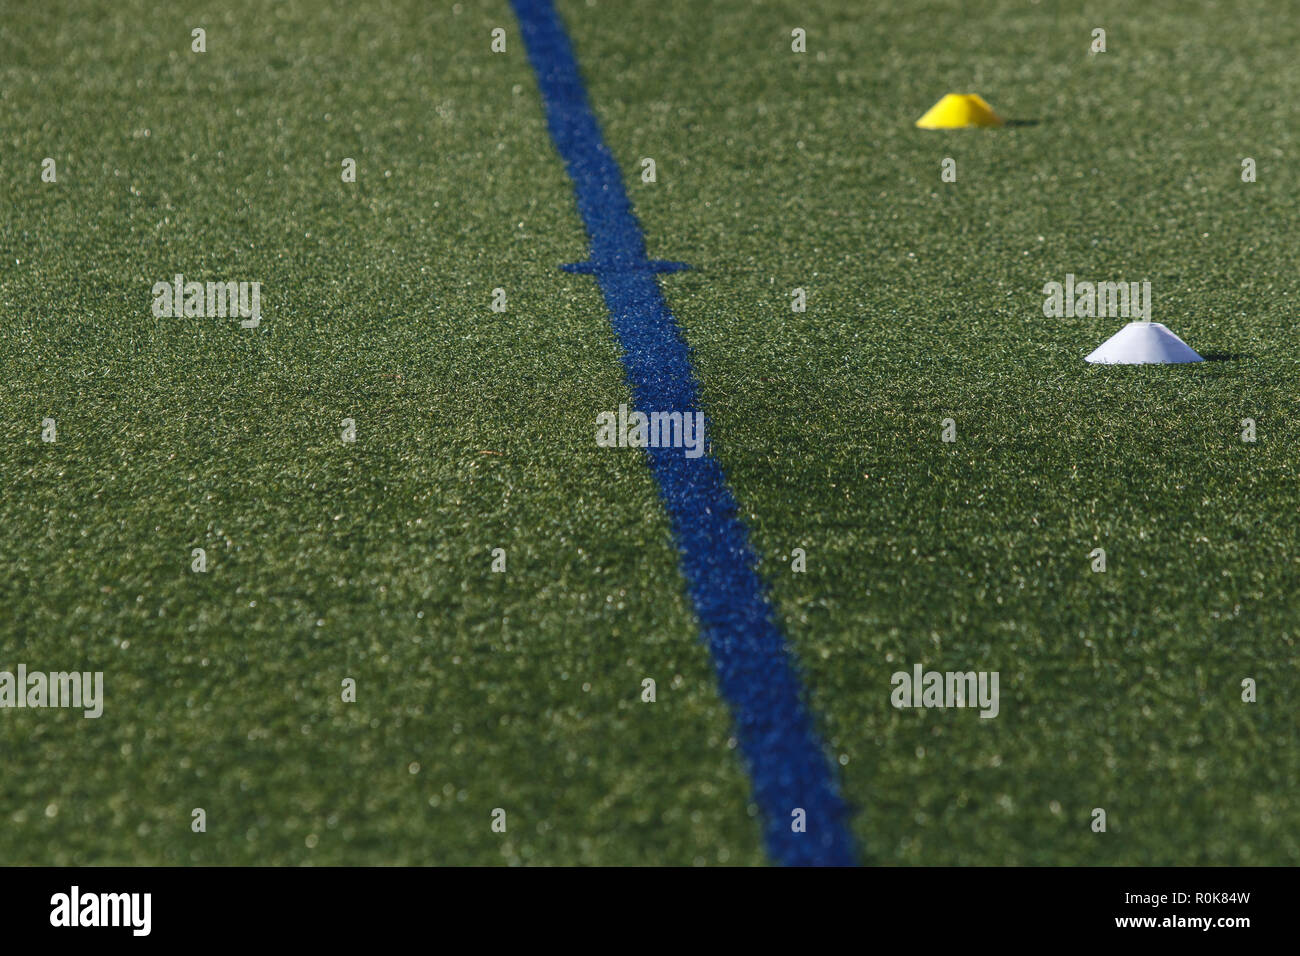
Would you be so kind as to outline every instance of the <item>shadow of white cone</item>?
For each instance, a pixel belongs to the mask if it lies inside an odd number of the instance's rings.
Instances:
[[[1086,357],[1087,362],[1099,364],[1176,364],[1202,362],[1202,358],[1175,334],[1162,324],[1157,322],[1135,321],[1128,324]]]

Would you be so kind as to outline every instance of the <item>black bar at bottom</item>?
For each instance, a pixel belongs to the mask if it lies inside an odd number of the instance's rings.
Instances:
[[[630,935],[604,937],[609,946],[640,938],[656,947],[701,924],[737,938],[786,926],[803,931],[839,927],[866,943],[879,931],[900,931],[918,941],[1084,939],[1232,943],[1281,933],[1288,924],[1294,871],[1280,868],[1055,869],[1043,868],[891,868],[813,871],[767,870],[548,869],[248,868],[87,868],[0,868],[0,915],[5,939],[77,937],[80,943],[108,941],[220,944],[255,940],[263,935],[333,946],[413,933],[447,942],[480,932],[485,943],[519,932],[535,943],[557,937],[603,945],[592,933],[610,929]]]

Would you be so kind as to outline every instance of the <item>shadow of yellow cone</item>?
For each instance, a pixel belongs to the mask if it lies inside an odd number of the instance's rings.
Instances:
[[[924,129],[945,129],[975,127],[1003,127],[1004,122],[978,94],[951,94],[946,95],[920,118],[915,125]]]

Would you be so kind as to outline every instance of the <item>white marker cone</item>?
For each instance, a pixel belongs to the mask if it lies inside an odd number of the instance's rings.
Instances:
[[[1128,324],[1085,358],[1087,362],[1101,364],[1176,364],[1202,362],[1203,358],[1160,322],[1136,321]]]

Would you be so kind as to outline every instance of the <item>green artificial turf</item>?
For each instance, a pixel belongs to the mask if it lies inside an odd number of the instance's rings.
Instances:
[[[595,447],[594,415],[631,400],[595,281],[557,268],[585,257],[586,241],[508,2],[155,6],[20,2],[0,29],[0,669],[104,670],[107,701],[98,721],[65,711],[0,710],[0,863],[758,863],[765,858],[749,786],[677,566],[666,518],[641,454]],[[1027,3],[560,3],[591,97],[655,256],[693,266],[659,281],[693,351],[713,434],[848,801],[863,863],[1097,864],[1295,863],[1300,860],[1297,632],[1300,628],[1297,274],[1296,130],[1291,118],[1300,27],[1266,3]],[[1044,318],[1041,289],[1069,273],[1090,281],[1151,281],[1154,315],[1213,361],[1183,367],[1094,368],[1081,360],[1125,320]],[[890,674],[913,666],[1001,673],[1001,714],[893,709]],[[263,283],[263,323],[153,317],[150,287],[175,275]],[[978,92],[1014,124],[1001,130],[919,131],[911,124],[945,92]],[[1107,53],[1087,54],[1094,26],[1107,29]],[[189,52],[193,27],[207,29],[207,54]],[[808,53],[790,52],[792,28],[807,30]],[[357,159],[357,183],[340,182],[342,158]],[[40,182],[45,156],[58,162],[58,183]],[[655,158],[658,182],[641,182],[641,158]],[[507,30],[506,54],[488,49],[495,26]],[[1258,182],[1240,181],[1245,156],[1258,160]],[[943,158],[957,160],[958,182],[940,182]],[[41,442],[42,419],[57,420],[58,442]],[[1241,702],[1244,677],[1258,681],[1258,702]],[[1258,441],[1239,440],[1244,417],[1257,420]],[[506,548],[506,573],[491,572],[492,548]],[[807,312],[790,311],[793,288],[807,290]],[[1107,810],[1107,833],[1089,829],[1095,807]]]

